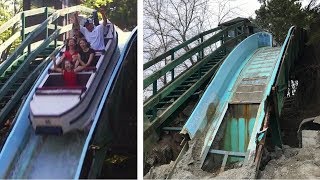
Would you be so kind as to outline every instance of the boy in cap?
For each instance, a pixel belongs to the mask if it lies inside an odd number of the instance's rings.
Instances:
[[[101,15],[102,13],[103,23],[97,26],[94,26],[93,21],[92,19],[88,18],[85,23],[84,26],[85,27],[79,26],[78,15],[78,13],[75,13],[74,22],[75,29],[79,27],[80,31],[84,36],[86,39],[90,44],[92,49],[96,50],[94,51],[99,51],[104,50],[105,47],[104,42],[104,28],[107,24],[107,20],[105,11],[101,9],[100,10]]]

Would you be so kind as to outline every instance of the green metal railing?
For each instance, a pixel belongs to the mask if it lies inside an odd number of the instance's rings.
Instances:
[[[199,53],[199,57],[203,57],[204,48],[205,48],[223,39],[226,32],[230,30],[236,29],[236,28],[244,25],[244,22],[241,22],[226,28],[222,30],[218,28],[213,29],[200,34],[194,37],[180,45],[159,56],[151,61],[144,64],[144,70],[158,62],[168,57],[170,57],[171,61],[170,63],[166,65],[161,69],[152,74],[146,78],[144,80],[144,88],[148,87],[149,85],[153,84],[154,88],[153,87],[153,92],[156,92],[153,94],[154,96],[157,91],[156,89],[157,85],[157,80],[163,76],[169,71],[174,72],[174,68],[183,63],[187,60],[192,56]],[[200,44],[184,54],[182,56],[175,58],[175,52],[188,45],[200,39]],[[211,33],[216,32],[219,30],[221,30],[216,34],[215,34],[207,40],[203,41],[203,37]],[[174,73],[172,73],[172,79],[174,79]]]
[[[200,40],[200,43],[204,42],[203,41],[204,36],[218,31],[221,30],[221,27],[217,27],[217,28],[212,29],[204,32],[198,35],[197,35],[181,44],[160,55],[154,59],[145,63],[143,66],[144,71],[145,70],[151,66],[159,62],[168,57],[169,57],[172,59],[174,59],[175,55],[175,52],[181,49],[186,47],[188,45],[194,42],[196,42]]]
[[[284,99],[286,95],[288,87],[288,83],[290,79],[290,74],[293,72],[291,72],[294,67],[295,61],[297,61],[301,55],[303,51],[304,41],[306,37],[305,36],[305,30],[302,28],[295,27],[291,29],[291,36],[285,50],[284,55],[281,60],[281,64],[277,75],[275,84],[273,88],[274,93],[275,91],[274,97],[276,116],[277,119],[279,119],[284,102]]]
[[[236,44],[240,42],[248,35],[247,26],[252,26],[251,24],[243,21],[224,28],[218,27],[202,33],[173,48],[150,61],[144,64],[144,68],[145,72],[149,68],[158,63],[166,64],[161,68],[144,79],[144,89],[149,88],[152,84],[152,95],[144,101],[144,118],[145,122],[144,131],[144,136],[147,137],[152,131],[152,129],[158,128],[163,123],[190,97],[211,78],[222,63],[227,54]],[[175,69],[184,64],[187,60],[195,56],[197,57],[197,61],[189,67],[183,70],[179,74],[175,73]],[[168,75],[172,77],[170,81],[159,88],[158,85],[161,78]],[[189,50],[182,54],[179,50],[186,47],[192,47]],[[234,31],[235,37],[229,37],[228,31]],[[216,45],[220,43],[218,47],[212,49],[212,45]],[[168,59],[171,60],[167,63],[162,63]],[[172,100],[174,102],[168,102]]]
[[[8,30],[13,27],[13,26],[18,25],[17,30],[14,34],[9,37],[5,42],[0,45],[0,52],[2,52],[8,48],[13,42],[21,37],[21,40],[24,41],[27,35],[31,32],[35,30],[39,25],[36,25],[28,27],[26,25],[26,18],[29,17],[36,15],[43,14],[47,17],[49,13],[53,13],[54,11],[55,10],[46,7],[24,11],[17,14],[12,18],[0,26],[0,34]]]

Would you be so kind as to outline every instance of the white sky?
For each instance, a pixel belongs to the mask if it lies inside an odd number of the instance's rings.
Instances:
[[[233,4],[240,9],[242,10],[240,11],[239,12],[239,16],[241,15],[243,17],[250,17],[250,16],[254,18],[255,16],[255,10],[259,9],[260,7],[260,2],[259,4],[258,0],[233,0],[234,2]]]
[[[258,0],[230,0],[235,2],[233,4],[241,9],[241,11],[239,11],[239,16],[241,15],[243,17],[251,17],[255,18],[255,10],[256,10],[260,8],[260,2],[259,4]],[[307,5],[310,0],[301,0],[302,4],[303,7]]]

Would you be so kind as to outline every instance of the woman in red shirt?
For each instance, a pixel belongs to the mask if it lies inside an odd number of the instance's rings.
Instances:
[[[57,67],[56,60],[55,56],[51,57],[53,61],[54,66],[54,70],[63,73],[64,85],[68,87],[71,87],[78,86],[77,77],[76,72],[80,71],[80,68],[74,68],[74,66],[72,62],[67,60],[65,61],[64,62],[64,68],[61,68]]]
[[[68,40],[67,38],[66,45],[66,49],[64,53],[63,54],[60,59],[61,59],[57,65],[59,66],[60,63],[65,61],[69,61],[73,63],[74,64],[76,63],[78,55],[78,51],[77,44],[76,40],[73,38],[69,38]]]

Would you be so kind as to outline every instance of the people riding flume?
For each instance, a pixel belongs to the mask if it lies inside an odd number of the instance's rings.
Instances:
[[[85,38],[81,38],[79,41],[79,45],[80,47],[79,52],[79,56],[75,67],[78,67],[84,69],[86,67],[92,66],[95,54],[94,50],[91,47],[90,49],[90,45]],[[83,65],[82,63],[83,61]]]
[[[107,24],[107,20],[106,13],[104,9],[100,9],[99,11],[101,14],[103,19],[103,23],[97,26],[94,26],[93,21],[92,19],[88,18],[85,23],[84,26],[84,27],[79,25],[78,14],[78,12],[74,13],[74,28],[79,28],[81,33],[83,34],[86,39],[90,44],[92,49],[96,51],[103,51],[105,47],[104,40],[104,31],[105,27]]]
[[[52,56],[51,57],[52,61],[53,59],[54,70],[58,72],[61,72],[63,75],[64,82],[64,86],[69,87],[71,87],[78,86],[77,77],[76,71],[77,72],[81,71],[81,67],[74,68],[74,65],[72,61],[65,60],[63,63],[63,68],[59,68],[57,65],[56,61],[56,57]]]
[[[57,65],[59,66],[59,65],[65,61],[69,61],[75,63],[76,63],[75,61],[77,60],[76,56],[78,55],[77,44],[76,40],[74,38],[70,38],[66,40],[66,49],[64,53],[62,54],[61,59]]]

